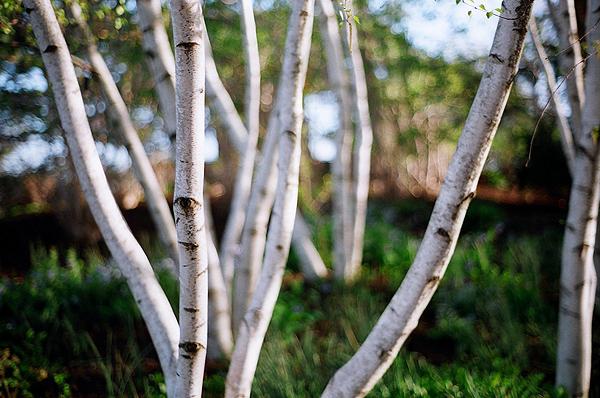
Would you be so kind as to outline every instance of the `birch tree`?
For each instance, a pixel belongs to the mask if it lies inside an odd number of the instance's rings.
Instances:
[[[174,389],[179,331],[177,321],[169,303],[156,278],[147,257],[126,224],[112,195],[101,164],[86,116],[83,100],[72,64],[70,54],[49,0],[26,0],[24,4],[32,25],[52,89],[72,160],[85,197],[94,218],[112,255],[126,279],[147,326],[158,355],[170,397]]]
[[[176,157],[174,204],[175,221],[179,246],[180,262],[180,293],[179,312],[180,332],[176,390],[176,397],[201,397],[207,344],[208,287],[207,262],[207,249],[203,193],[204,179],[204,101],[205,66],[203,17],[201,3],[197,0],[173,0],[171,4],[176,66],[176,107],[177,112]]]
[[[143,34],[142,41],[143,47],[155,84],[155,88],[157,95],[161,112],[163,116],[165,129],[172,142],[174,142],[176,129],[175,94],[175,62],[166,30],[164,28],[160,0],[137,0],[137,5],[140,28]]]
[[[500,18],[489,56],[486,62],[479,88],[471,108],[438,198],[435,204],[428,226],[413,263],[398,290],[363,344],[351,359],[331,378],[322,397],[361,397],[367,394],[390,366],[407,337],[416,326],[420,317],[438,286],[453,253],[468,206],[475,194],[475,190],[516,74],[533,1],[529,0],[504,0],[505,10]]]
[[[109,104],[110,110],[114,115],[124,141],[132,160],[134,170],[143,188],[149,212],[158,233],[159,237],[173,261],[177,262],[178,256],[176,232],[170,208],[164,195],[161,187],[130,116],[128,110],[109,69],[97,48],[95,39],[86,22],[78,3],[74,0],[70,5],[70,11],[84,37],[87,56],[104,94]],[[178,270],[174,270],[176,276]]]
[[[230,283],[233,272],[235,256],[238,254],[240,237],[243,229],[245,214],[245,210],[250,194],[259,133],[260,99],[260,61],[253,10],[251,0],[241,0],[240,3],[244,49],[246,64],[246,95],[245,104],[246,126],[246,135],[245,150],[241,155],[241,159],[236,178],[229,213],[222,240],[222,249],[220,257],[224,271],[225,269]]]
[[[268,325],[270,321],[281,284],[285,265],[288,255],[296,212],[298,192],[300,157],[300,141],[303,113],[302,94],[305,80],[309,54],[314,13],[314,0],[304,0],[293,3],[287,35],[279,91],[281,101],[279,117],[279,153],[278,168],[279,174],[273,214],[267,240],[265,258],[259,281],[248,310],[240,326],[230,367],[226,381],[225,397],[249,397],[252,383],[260,351]]]
[[[356,141],[353,154],[354,182],[352,194],[353,204],[353,219],[352,242],[350,257],[343,271],[335,270],[338,277],[342,275],[345,280],[353,280],[359,272],[362,260],[363,244],[366,219],[367,203],[369,188],[370,172],[371,150],[373,135],[369,111],[367,87],[363,62],[358,43],[358,31],[354,18],[348,18],[346,25],[349,30],[348,34],[350,54],[354,100],[357,118],[356,135]],[[347,0],[347,7],[353,8],[352,0]]]
[[[574,162],[575,154],[573,140],[573,134],[561,102],[556,94],[558,90],[555,74],[542,43],[534,17],[532,17],[529,24],[530,35],[541,65],[544,71],[548,87],[556,113],[556,117],[558,124],[563,152],[565,155],[570,174],[573,175]]]
[[[592,320],[596,286],[596,274],[593,261],[600,193],[600,161],[598,139],[600,128],[600,98],[597,94],[600,90],[600,61],[597,51],[600,40],[600,30],[591,28],[600,21],[600,0],[587,0],[587,27],[590,31],[587,40],[591,53],[586,65],[585,82],[585,99],[581,121],[581,131],[576,140],[574,171],[563,243],[560,285],[559,318],[556,384],[565,387],[571,396],[588,396],[591,370],[592,331]]]
[[[555,28],[558,34],[560,48],[564,50],[558,56],[560,71],[563,76],[572,75],[572,78],[566,80],[566,84],[569,101],[571,108],[574,130],[577,134],[581,129],[581,114],[583,105],[585,101],[584,83],[583,70],[584,66],[580,41],[579,39],[577,18],[575,7],[575,0],[559,0],[557,6],[551,0],[545,0]]]
[[[344,36],[350,62],[350,77],[345,69],[345,58],[334,6],[331,0],[320,0],[318,4],[322,10],[321,29],[327,54],[328,76],[340,105],[341,127],[337,139],[337,153],[332,166],[332,173],[334,185],[333,198],[334,252],[334,274],[337,279],[349,282],[356,278],[360,269],[362,257],[370,174],[370,160],[373,135],[369,111],[367,88],[363,62],[358,43],[358,31],[353,15],[353,5],[351,1],[344,1],[343,6],[339,11],[344,19],[341,26],[345,28]],[[352,119],[356,119],[354,151],[352,151]]]
[[[351,197],[352,183],[352,143],[353,139],[352,110],[352,94],[348,72],[345,66],[345,58],[337,15],[334,5],[331,0],[319,0],[318,4],[320,11],[319,25],[327,61],[327,72],[329,83],[335,95],[339,108],[340,127],[336,137],[336,155],[331,167],[333,190],[332,204],[334,267],[337,271],[336,276],[345,268],[351,257],[352,249],[353,213]]]
[[[600,36],[594,27],[599,23],[599,1],[587,1],[587,13],[588,47],[591,51],[588,56],[584,75],[574,5],[572,1],[560,1],[559,6],[560,13],[556,16],[556,10],[550,9],[555,28],[559,33],[559,43],[569,45],[559,53],[561,68],[570,67],[566,73],[575,75],[568,91],[574,129],[573,139],[569,147],[564,137],[562,141],[565,155],[570,161],[572,183],[562,252],[561,269],[556,384],[565,387],[571,396],[588,396],[591,370],[591,348],[592,318],[596,287],[596,271],[594,267],[594,255],[597,227],[599,171],[598,146],[595,136],[600,124],[598,92],[600,88],[600,70],[597,52],[597,44]],[[552,95],[562,135],[570,126],[556,96],[556,90],[553,67],[548,60],[533,19],[530,23],[532,37]],[[566,58],[563,53],[573,53],[572,57]]]

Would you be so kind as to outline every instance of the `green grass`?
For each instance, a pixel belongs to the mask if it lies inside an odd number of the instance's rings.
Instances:
[[[459,240],[456,253],[438,290],[417,328],[371,396],[376,397],[550,397],[561,395],[552,388],[556,321],[556,293],[559,263],[560,229],[539,235],[498,233],[497,229],[473,230]],[[34,270],[20,280],[1,280],[0,292],[0,396],[38,397],[51,396],[163,396],[164,383],[149,337],[125,283],[114,268],[99,256],[91,255],[82,260],[71,253],[63,263],[53,251],[36,254]],[[342,286],[327,282],[310,286],[289,273],[276,306],[260,359],[253,388],[255,397],[318,397],[330,377],[350,357],[367,335],[404,276],[418,247],[418,238],[406,229],[390,227],[388,213],[376,213],[370,217],[365,243],[364,273],[354,286]],[[205,382],[205,397],[221,397],[227,368],[212,363]],[[159,272],[160,279],[174,305],[176,301],[176,283],[164,272]],[[318,233],[319,245],[328,246],[330,227]]]

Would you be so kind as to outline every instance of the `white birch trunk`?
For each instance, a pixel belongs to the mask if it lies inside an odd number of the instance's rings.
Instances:
[[[234,335],[238,332],[240,324],[251,300],[262,263],[270,214],[275,196],[275,190],[277,182],[277,174],[276,165],[278,154],[277,144],[279,143],[279,107],[281,90],[282,86],[281,81],[278,90],[278,95],[268,123],[268,127],[262,150],[262,157],[258,163],[255,180],[251,188],[251,192],[246,211],[246,217],[241,238],[240,251],[235,264],[235,271],[233,277],[233,325]]]
[[[212,220],[212,215],[209,214],[208,199],[205,197],[206,228],[207,232],[208,266],[208,271],[209,281],[208,285],[209,313],[208,320],[209,318],[209,345],[208,350],[211,350],[210,343],[216,343],[217,352],[226,358],[230,358],[233,348],[233,337],[231,325],[231,310],[227,291],[221,270],[218,252],[215,243],[214,231],[209,220]]]
[[[257,145],[259,134],[260,96],[260,62],[254,17],[251,0],[241,0],[240,5],[241,9],[242,27],[246,60],[246,101],[245,105],[246,121],[246,137],[245,150],[241,155],[241,159],[233,191],[229,214],[223,236],[220,256],[222,267],[226,272],[230,282],[233,275],[235,256],[239,254],[241,234],[243,230],[247,204],[250,196],[254,166],[257,150]]]
[[[335,94],[339,108],[340,127],[336,139],[336,156],[331,166],[333,184],[332,211],[333,224],[334,268],[336,275],[342,275],[351,261],[354,222],[351,196],[352,186],[351,182],[353,127],[352,122],[353,112],[351,98],[352,96],[348,72],[345,66],[344,55],[338,20],[334,6],[331,0],[319,0],[318,4],[321,11],[320,20],[320,29],[327,60],[327,68],[329,83]]]
[[[564,76],[570,75],[566,83],[568,95],[572,113],[573,130],[577,135],[581,130],[581,114],[585,100],[584,81],[583,69],[585,65],[582,61],[582,54],[581,45],[579,39],[576,13],[575,8],[575,0],[560,0],[556,6],[547,0],[548,8],[550,9],[555,27],[558,33],[561,52],[558,59],[561,73]]]
[[[176,117],[175,104],[176,100],[175,91],[175,63],[168,36],[163,24],[161,5],[161,0],[137,0],[137,4],[140,28],[142,32],[143,36],[142,44],[154,81],[160,109],[164,119],[164,125],[166,132],[171,140],[171,142],[175,142],[176,124]]]
[[[135,173],[143,188],[150,215],[158,232],[159,237],[171,258],[176,263],[178,259],[177,239],[175,227],[170,209],[161,187],[130,116],[126,105],[102,56],[98,50],[93,36],[82,14],[79,4],[73,0],[70,10],[84,36],[86,44],[86,52],[94,73],[97,77],[110,108],[114,115],[120,130],[126,147],[131,157]],[[171,270],[177,277],[177,268]]]
[[[179,313],[180,329],[179,354],[177,370],[176,397],[201,397],[202,391],[207,341],[208,292],[207,249],[203,193],[204,179],[204,100],[205,66],[203,18],[200,0],[172,0],[171,5],[174,33],[176,68],[176,97],[177,123],[176,146],[176,167],[174,197],[174,208],[180,256],[180,294]]]
[[[486,63],[480,85],[467,119],[427,228],[414,261],[401,285],[358,352],[333,376],[323,393],[323,397],[363,397],[370,391],[392,363],[405,340],[414,328],[442,278],[455,247],[468,205],[475,194],[475,189],[504,109],[517,70],[533,0],[505,0],[503,18],[499,20],[491,51]]]
[[[177,357],[177,344],[179,337],[177,321],[169,303],[154,274],[148,259],[126,224],[112,195],[101,164],[86,116],[83,101],[71,60],[70,54],[49,0],[28,0],[24,2],[26,12],[30,15],[34,33],[39,46],[51,85],[71,156],[83,191],[91,211],[110,250],[125,278],[139,307],[157,352],[170,396],[175,382],[175,368]]]
[[[571,129],[557,91],[557,84],[553,67],[549,60],[546,52],[541,41],[535,20],[535,17],[532,16],[529,25],[529,29],[530,35],[546,77],[548,87],[554,106],[559,127],[562,148],[566,159],[571,177],[573,172],[575,152],[574,148],[572,131]]]
[[[243,155],[246,149],[247,132],[245,126],[240,117],[230,96],[221,80],[213,57],[208,35],[205,35],[206,74],[207,96],[217,110],[219,117],[224,123],[229,139],[238,152]]]
[[[315,282],[323,278],[327,277],[328,273],[327,269],[311,238],[311,232],[304,218],[301,216],[299,211],[297,211],[293,228],[292,241],[293,249],[299,260],[305,279],[312,282]],[[307,268],[306,264],[312,265]]]
[[[279,173],[278,184],[271,225],[269,231],[265,259],[258,285],[249,308],[240,327],[229,371],[227,376],[225,397],[250,397],[251,386],[263,341],[280,288],[286,261],[288,256],[296,211],[299,179],[300,149],[303,111],[302,96],[308,62],[314,13],[314,0],[294,1],[287,35],[282,75],[280,82],[281,103],[279,128],[280,140],[280,154],[278,164]]]
[[[354,218],[352,236],[351,255],[343,274],[343,279],[347,281],[356,278],[359,272],[362,260],[364,236],[369,188],[370,174],[371,151],[373,135],[369,110],[365,71],[358,41],[359,32],[354,20],[350,19],[347,23],[352,29],[350,48],[350,56],[352,68],[352,80],[354,91],[354,98],[357,117],[356,140],[353,156],[354,176],[353,199],[353,212]],[[352,8],[352,1],[348,0],[348,5]],[[338,277],[342,277],[338,271]]]
[[[582,131],[577,138],[574,175],[570,196],[562,255],[560,291],[556,385],[565,387],[570,396],[585,397],[589,396],[589,389],[591,368],[592,332],[592,320],[596,286],[596,274],[593,261],[600,193],[600,161],[598,139],[600,128],[600,82],[600,60],[596,53],[587,61],[585,83],[586,99],[582,115]],[[600,20],[600,0],[588,0],[587,19],[588,30]],[[600,40],[600,33],[597,29],[590,32],[588,39],[589,48],[596,48]]]

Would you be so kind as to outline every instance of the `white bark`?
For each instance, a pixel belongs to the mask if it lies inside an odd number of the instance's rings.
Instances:
[[[203,17],[200,0],[172,0],[171,5],[174,33],[176,68],[176,98],[177,122],[176,145],[176,167],[174,197],[174,208],[180,256],[180,294],[179,313],[180,329],[179,356],[177,365],[176,397],[201,397],[202,391],[207,341],[208,286],[207,263],[207,249],[203,193],[204,179],[204,100],[205,66]]]
[[[278,154],[277,146],[280,134],[279,111],[282,83],[282,79],[279,85],[277,98],[269,120],[268,127],[262,150],[262,157],[258,164],[255,178],[246,210],[246,217],[242,234],[239,254],[236,260],[233,278],[233,326],[234,334],[237,334],[241,322],[247,309],[252,297],[262,262],[265,248],[268,222],[275,195],[275,190],[277,182],[277,174],[276,165]]]
[[[269,231],[265,259],[258,285],[249,308],[240,327],[226,383],[226,397],[249,397],[252,383],[260,351],[279,291],[290,246],[297,204],[300,158],[300,139],[302,127],[302,95],[306,74],[311,41],[312,26],[314,14],[314,0],[294,1],[287,35],[281,83],[281,101],[279,129],[280,139],[280,154],[278,164],[279,178],[271,225]]]
[[[130,116],[126,105],[102,56],[98,50],[93,36],[82,14],[81,8],[77,2],[73,1],[70,8],[72,14],[84,36],[86,44],[86,52],[94,73],[97,77],[107,101],[121,132],[125,145],[131,157],[135,173],[144,190],[145,197],[150,215],[157,230],[160,239],[172,260],[177,262],[178,258],[177,240],[175,227],[170,208],[148,157]],[[177,277],[177,269],[175,268],[174,273]]]
[[[571,106],[573,126],[573,130],[577,135],[581,130],[581,114],[585,100],[583,69],[585,65],[582,61],[582,51],[579,39],[576,12],[575,9],[575,0],[560,0],[557,6],[552,5],[550,0],[547,1],[548,6],[552,13],[554,25],[558,33],[561,52],[558,59],[561,73],[564,77],[570,76],[566,82],[569,101]]]
[[[414,328],[442,278],[455,247],[468,205],[475,193],[476,186],[506,103],[517,70],[533,0],[505,0],[503,18],[499,21],[491,50],[485,66],[481,82],[429,222],[428,226],[414,261],[399,289],[358,351],[333,377],[323,393],[323,397],[363,397],[368,393],[389,367],[405,340]]]
[[[571,191],[562,254],[560,293],[556,385],[565,387],[570,396],[587,397],[589,393],[591,366],[592,334],[592,318],[596,287],[596,274],[593,261],[600,193],[600,161],[598,139],[600,128],[600,82],[600,60],[597,53],[588,60],[586,68],[585,87],[586,99],[582,115],[582,130],[577,139],[574,175]],[[588,0],[587,25],[589,30],[600,18],[600,0]],[[596,48],[600,40],[600,33],[597,29],[590,32],[588,39],[589,48]]]
[[[534,17],[532,16],[529,25],[529,29],[530,35],[546,77],[548,87],[554,106],[557,120],[559,125],[560,135],[563,152],[567,161],[567,165],[572,176],[573,174],[573,165],[575,154],[573,139],[573,135],[563,107],[557,91],[557,84],[553,67],[549,60],[540,37]]]
[[[352,252],[353,230],[354,222],[351,196],[352,184],[351,180],[353,128],[352,121],[353,114],[350,82],[344,59],[344,54],[337,15],[332,0],[319,0],[318,4],[321,11],[320,19],[320,29],[327,60],[327,68],[329,83],[335,93],[339,109],[340,126],[336,139],[336,156],[331,166],[333,184],[332,211],[333,224],[334,268],[340,276],[345,269],[349,267]]]
[[[254,166],[256,156],[259,133],[260,91],[260,62],[254,17],[251,0],[241,0],[240,4],[241,8],[242,27],[246,60],[246,102],[245,106],[246,120],[246,137],[245,150],[241,155],[241,159],[233,191],[229,214],[223,236],[220,259],[228,277],[228,286],[231,286],[231,279],[233,275],[235,256],[239,253],[240,245],[240,239],[243,229],[246,212],[246,207],[250,196]]]
[[[168,391],[172,393],[175,380],[175,370],[179,332],[176,318],[164,293],[160,287],[146,256],[126,224],[112,195],[98,155],[87,119],[83,102],[67,46],[49,0],[28,0],[23,3],[31,21],[53,91],[61,122],[80,183],[91,211],[112,254],[124,275],[143,316],[159,358],[164,373]]]
[[[209,310],[209,345],[208,350],[211,350],[210,344],[214,342],[218,350],[214,350],[226,358],[230,358],[233,348],[233,336],[231,326],[231,309],[227,291],[221,268],[217,249],[215,243],[215,235],[212,220],[212,215],[210,212],[209,200],[205,195],[205,211],[208,257],[208,270],[209,282],[208,286]]]
[[[213,57],[208,35],[205,36],[206,74],[207,97],[216,108],[219,116],[224,123],[230,140],[233,145],[240,154],[244,153],[246,149],[246,141],[248,133],[245,126],[240,117],[230,96],[221,80]]]
[[[369,111],[367,87],[364,67],[358,41],[359,32],[354,20],[350,19],[347,24],[352,27],[351,41],[349,45],[351,49],[350,54],[352,69],[352,80],[354,91],[354,98],[357,118],[356,139],[353,156],[354,176],[353,199],[353,209],[354,221],[352,235],[351,256],[343,275],[344,280],[351,280],[358,275],[362,259],[370,176],[371,151],[373,135]],[[352,1],[348,0],[348,5],[353,8]],[[336,270],[339,278],[340,273]]]
[[[175,63],[168,36],[163,24],[160,0],[137,0],[137,4],[140,28],[143,34],[142,44],[155,84],[155,88],[158,98],[159,104],[164,120],[164,125],[166,132],[173,143],[175,139],[176,125],[176,117],[175,104],[176,100],[175,91]]]
[[[324,263],[315,247],[311,237],[309,226],[297,210],[292,237],[292,244],[296,255],[298,256],[302,271],[306,280],[314,282],[320,279],[327,277],[328,273],[327,269]],[[306,264],[310,264],[311,266],[307,268]]]

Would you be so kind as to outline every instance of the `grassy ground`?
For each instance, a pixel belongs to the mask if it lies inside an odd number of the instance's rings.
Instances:
[[[557,215],[509,214],[498,208],[483,205],[474,207],[447,273],[418,327],[393,365],[370,395],[376,397],[450,396],[455,397],[516,397],[561,396],[552,388],[555,347],[557,290],[561,229]],[[37,266],[23,278],[1,281],[0,288],[0,397],[109,396],[163,396],[164,384],[155,355],[142,321],[124,282],[112,265],[96,255],[91,254],[82,259],[71,253],[62,263],[55,252],[39,251],[34,262]],[[418,247],[418,238],[427,219],[428,206],[375,206],[371,209],[365,245],[365,265],[362,277],[354,286],[346,287],[327,282],[307,286],[296,272],[293,255],[260,359],[253,390],[255,397],[317,397],[335,370],[349,358],[366,336],[402,279]],[[212,361],[207,366],[206,397],[222,396],[226,364]],[[176,285],[165,272],[160,272],[160,280],[175,305]],[[330,227],[318,224],[317,243],[324,248],[329,246]],[[326,261],[331,255],[324,251]]]

